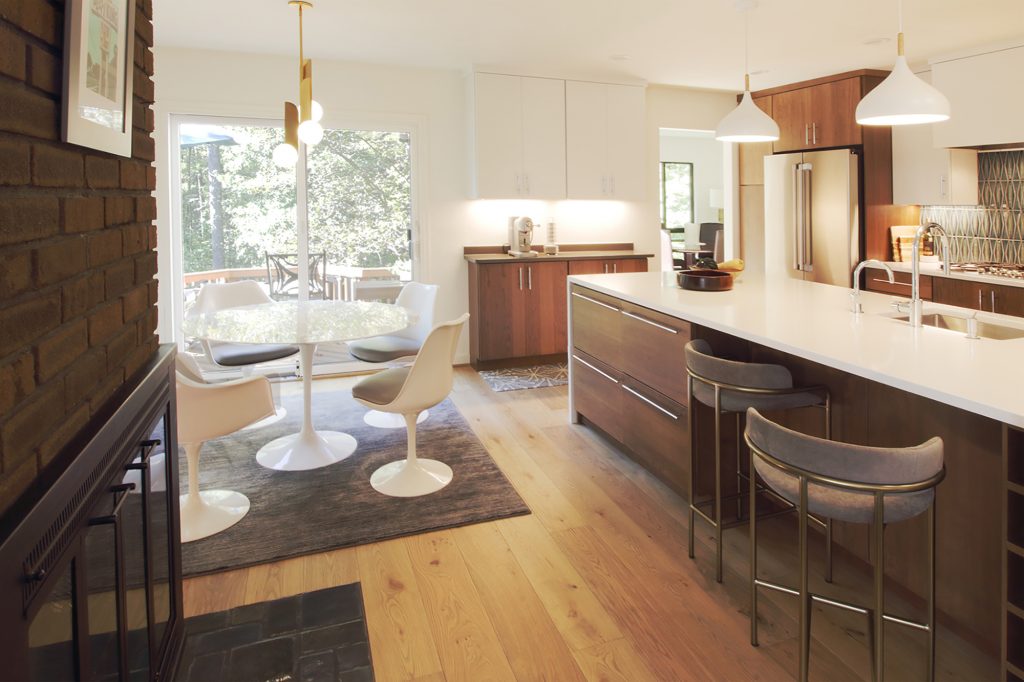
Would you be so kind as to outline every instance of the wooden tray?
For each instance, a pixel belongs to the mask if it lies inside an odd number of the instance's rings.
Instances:
[[[698,291],[727,291],[733,288],[733,278],[732,273],[719,270],[689,270],[679,272],[677,276],[678,283],[681,288]]]

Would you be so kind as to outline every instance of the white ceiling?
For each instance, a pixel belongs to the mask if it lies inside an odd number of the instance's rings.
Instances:
[[[313,58],[449,68],[497,64],[563,75],[589,74],[641,79],[653,83],[736,90],[743,88],[742,18],[730,0],[347,0],[318,0],[306,16],[306,53]],[[750,15],[752,88],[757,89],[864,67],[889,68],[895,53],[896,0],[762,0]],[[154,0],[156,45],[294,55],[297,51],[297,12],[283,0]],[[904,0],[907,57],[913,63],[968,47],[1024,38],[1024,2],[1020,0]]]

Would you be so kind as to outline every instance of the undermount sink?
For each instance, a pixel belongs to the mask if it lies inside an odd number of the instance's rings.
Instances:
[[[1024,329],[985,322],[978,320],[977,325],[977,333],[979,337],[997,340],[1008,340],[1024,338]],[[967,318],[936,313],[922,314],[922,325],[951,330],[965,334],[967,333],[968,322]],[[909,322],[909,316],[900,316],[893,319],[904,322]]]

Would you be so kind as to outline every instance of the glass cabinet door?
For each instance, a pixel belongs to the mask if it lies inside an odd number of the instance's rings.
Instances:
[[[33,617],[29,627],[29,656],[31,680],[35,682],[76,679],[75,614],[73,588],[74,560],[55,581],[52,591],[46,596],[45,601]]]

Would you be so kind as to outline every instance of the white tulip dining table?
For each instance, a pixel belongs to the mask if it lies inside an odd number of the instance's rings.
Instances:
[[[325,467],[349,457],[356,450],[357,440],[347,433],[314,429],[311,410],[313,357],[317,344],[332,341],[348,341],[393,333],[406,327],[413,321],[406,309],[393,304],[359,301],[314,300],[274,302],[226,309],[186,318],[183,327],[184,335],[210,340],[239,343],[268,344],[292,344],[300,346],[300,364],[303,387],[303,420],[300,432],[278,438],[264,445],[257,453],[257,462],[268,468],[281,471],[299,471]]]

